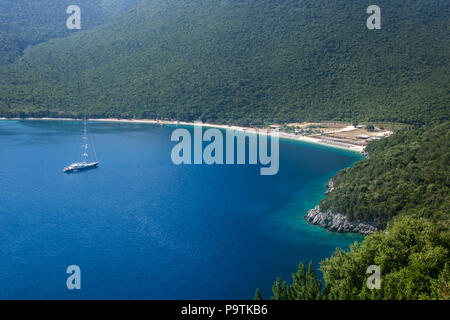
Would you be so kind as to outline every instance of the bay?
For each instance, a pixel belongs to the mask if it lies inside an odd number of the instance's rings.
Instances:
[[[299,261],[317,263],[332,253],[336,247],[347,248],[349,244],[362,239],[359,235],[335,234],[304,223],[302,216],[322,200],[326,182],[338,171],[361,159],[361,155],[343,150],[288,140],[280,140],[280,170],[276,176],[261,176],[256,165],[173,165],[170,156],[174,143],[169,140],[174,127],[129,123],[109,123],[89,122],[90,139],[94,142],[97,155],[101,163],[98,169],[75,174],[62,174],[62,168],[78,159],[80,154],[82,123],[78,121],[0,121],[0,299],[251,299],[258,286],[265,297],[270,297],[272,284],[278,275],[289,280]],[[77,264],[81,269],[82,290],[68,290],[66,286],[66,267]]]

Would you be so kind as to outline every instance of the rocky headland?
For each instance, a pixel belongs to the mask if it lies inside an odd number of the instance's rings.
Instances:
[[[337,213],[333,213],[330,209],[325,212],[321,212],[319,206],[314,207],[316,208],[310,210],[306,215],[305,218],[307,222],[313,225],[317,225],[325,228],[330,231],[334,232],[345,233],[357,233],[367,235],[379,229],[379,227],[376,223],[372,222],[358,221],[349,221],[345,215]]]
[[[358,221],[349,221],[345,215],[339,213],[335,213],[330,210],[323,212],[320,211],[320,207],[316,206],[315,208],[310,210],[305,216],[306,221],[311,224],[320,226],[328,230],[333,232],[346,233],[357,233],[367,235],[381,228],[379,226],[376,222]],[[335,184],[333,180],[331,180],[326,184],[327,189],[324,195],[327,195],[333,191],[335,187]]]

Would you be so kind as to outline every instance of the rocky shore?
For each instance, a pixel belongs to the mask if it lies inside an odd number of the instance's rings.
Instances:
[[[349,222],[346,216],[338,213],[334,213],[329,210],[325,212],[321,212],[319,206],[314,207],[316,208],[310,210],[306,215],[305,218],[308,223],[326,228],[330,231],[342,233],[357,233],[367,235],[379,229],[377,225],[373,222],[353,221]]]

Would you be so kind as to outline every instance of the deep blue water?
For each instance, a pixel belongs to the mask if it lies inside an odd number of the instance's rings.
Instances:
[[[253,297],[255,288],[259,287],[266,298],[270,297],[271,286],[278,275],[288,280],[300,261],[317,263],[332,253],[336,247],[347,248],[349,244],[363,238],[355,235],[333,234],[305,223],[300,217],[322,200],[326,182],[337,171],[361,159],[360,155],[336,149],[285,140],[280,142],[280,170],[277,176],[259,176],[259,165],[174,166],[169,156],[174,143],[169,140],[173,128],[142,124],[106,123],[88,123],[101,165],[98,169],[70,175],[62,174],[62,168],[79,158],[82,123],[74,121],[0,121],[0,299],[248,299]],[[66,287],[66,267],[73,264],[81,267],[81,290],[69,291]]]

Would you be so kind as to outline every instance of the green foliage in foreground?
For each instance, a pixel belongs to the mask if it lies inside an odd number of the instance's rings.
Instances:
[[[98,26],[61,39],[54,39],[27,49],[15,63],[0,68],[0,116],[13,117],[35,116],[104,117],[143,118],[174,118],[187,121],[200,120],[211,122],[250,125],[310,120],[387,121],[413,124],[440,123],[450,118],[448,81],[450,48],[449,3],[445,0],[379,0],[376,4],[382,8],[382,30],[368,30],[366,26],[366,8],[374,3],[370,0],[244,0],[240,1],[230,0],[144,0],[131,10]],[[122,9],[117,0],[103,0],[102,4],[109,2],[109,13]],[[26,34],[32,35],[34,24],[23,28]],[[7,35],[14,39],[21,28],[16,28]]]
[[[273,286],[273,299],[308,299],[389,299],[393,300],[402,299],[450,299],[450,278],[449,265],[450,235],[448,229],[429,222],[422,218],[416,218],[405,216],[399,218],[385,231],[379,231],[365,238],[361,244],[355,243],[347,253],[341,249],[337,249],[332,257],[321,262],[321,269],[326,287],[321,291],[321,282],[316,278],[311,263],[307,274],[304,267],[301,263],[298,270],[293,276],[293,281],[290,285],[278,279]],[[381,270],[381,289],[368,290],[366,283],[368,276],[366,272],[369,265],[378,265]]]
[[[367,149],[370,155],[369,159],[358,162],[352,167],[341,171],[333,179],[335,183],[335,190],[328,195],[320,204],[322,210],[331,209],[335,212],[344,214],[351,220],[366,220],[377,221],[383,226],[393,217],[399,215],[415,215],[429,219],[435,222],[450,220],[450,121],[437,126],[425,128],[406,128],[386,139],[379,140],[370,144]]]
[[[321,298],[321,282],[317,278],[315,271],[313,267],[312,262],[310,262],[307,271],[303,264],[299,263],[298,269],[296,273],[292,275],[292,283],[288,285],[278,277],[272,288],[273,294],[272,300],[316,300]]]

